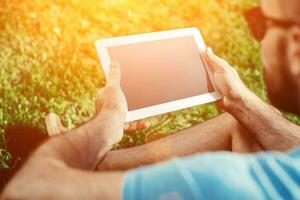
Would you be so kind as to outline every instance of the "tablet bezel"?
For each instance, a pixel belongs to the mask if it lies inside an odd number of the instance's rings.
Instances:
[[[116,37],[97,40],[95,44],[100,61],[106,78],[109,72],[109,68],[111,61],[107,48],[115,46],[134,44],[145,42],[167,39],[177,38],[189,36],[193,36],[198,47],[199,55],[202,55],[205,51],[206,47],[201,35],[200,31],[196,28],[184,28],[180,29],[158,32],[147,33],[134,35]],[[214,85],[210,69],[205,66],[207,65],[204,61],[202,57],[201,58],[203,63],[208,73],[210,79],[214,88],[214,92],[204,94],[173,101],[152,106],[129,111],[126,118],[126,122],[129,122],[142,119],[149,117],[183,109],[212,102],[222,98],[221,94]]]

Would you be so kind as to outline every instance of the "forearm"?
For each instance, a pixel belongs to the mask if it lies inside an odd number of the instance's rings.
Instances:
[[[104,121],[98,120],[99,126],[92,121],[92,126],[83,125],[80,129],[76,129],[62,135],[51,138],[37,149],[29,159],[24,166],[15,176],[6,187],[3,194],[0,198],[7,199],[96,199],[120,199],[121,193],[121,187],[123,172],[105,173],[99,173],[88,171],[81,171],[81,169],[90,169],[97,163],[97,159],[102,158],[111,146],[111,138],[108,137],[108,131],[117,131],[118,126],[108,129],[108,123]],[[117,117],[109,120],[114,124],[114,120],[119,120]],[[28,180],[33,180],[29,185]],[[98,128],[99,132],[93,129]],[[103,129],[99,127],[100,125]]]
[[[139,167],[139,166],[152,164],[160,161],[167,160],[175,156],[187,156],[198,152],[231,150],[231,139],[230,133],[236,125],[236,122],[230,114],[223,114],[222,115],[198,125],[161,139],[150,143],[132,148],[121,150],[108,152],[104,159],[98,167],[98,170],[124,170]]]
[[[276,110],[271,106],[267,104],[260,99],[252,93],[249,92],[245,98],[240,99],[230,106],[227,111],[233,115],[239,122],[261,145],[264,149],[269,150],[273,150],[286,151],[299,145],[300,145],[300,127],[294,124],[286,119]]]
[[[94,169],[96,166],[102,159],[106,152],[110,150],[112,145],[109,135],[117,131],[122,131],[124,128],[117,126],[111,126],[111,124],[120,124],[119,121],[123,120],[118,117],[114,116],[109,118],[101,119],[95,118],[90,122],[77,129],[75,129],[63,134],[52,138],[44,144],[35,152],[33,156],[42,157],[46,157],[55,159],[59,160],[69,166],[77,168]]]
[[[84,171],[70,168],[55,160],[50,160],[46,158],[41,159],[31,159],[16,175],[8,184],[0,197],[0,199],[7,199],[11,200],[16,199],[28,199],[32,200],[39,199],[121,199],[122,190],[123,172],[102,173],[89,171]]]

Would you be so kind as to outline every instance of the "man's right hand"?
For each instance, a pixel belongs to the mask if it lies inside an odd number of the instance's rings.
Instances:
[[[120,86],[119,87],[121,77],[120,76],[120,65],[116,62],[112,62],[111,67],[112,72],[109,75],[106,86],[100,90],[97,94],[95,108],[96,106],[96,112],[98,116],[100,112],[104,116],[106,112],[108,115],[118,109],[121,113],[127,113],[127,106],[125,97],[122,92]],[[59,135],[70,130],[64,127],[59,117],[55,113],[51,113],[46,116],[45,121],[47,132],[49,136]],[[147,121],[139,121],[135,122],[125,123],[124,128],[124,132],[134,132],[138,130],[143,130],[149,127],[150,123]],[[116,138],[114,142],[118,142],[120,138]]]

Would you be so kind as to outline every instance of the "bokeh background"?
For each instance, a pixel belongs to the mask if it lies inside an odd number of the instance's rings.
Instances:
[[[72,128],[86,121],[95,113],[94,102],[96,91],[105,85],[105,81],[93,43],[100,38],[164,30],[186,27],[197,27],[202,33],[207,45],[213,48],[216,54],[225,59],[236,68],[247,86],[260,97],[266,100],[266,96],[262,76],[262,63],[259,53],[260,45],[252,38],[242,14],[245,10],[258,5],[260,0],[111,0],[54,0],[50,1],[40,0],[0,0],[0,146],[0,168],[11,168],[11,156],[14,160],[14,155],[10,155],[7,149],[5,137],[7,130],[18,125],[32,128],[41,134],[45,134],[44,118],[47,113],[54,112],[60,115],[65,126]],[[149,142],[173,133],[218,115],[221,111],[212,104],[210,104],[150,118],[151,126],[148,130],[125,134],[121,143],[116,145],[115,149],[130,147]],[[299,121],[295,116],[288,115],[290,120]]]

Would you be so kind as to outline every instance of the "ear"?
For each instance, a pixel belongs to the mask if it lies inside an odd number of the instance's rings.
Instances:
[[[288,54],[288,60],[291,73],[294,78],[300,78],[300,28],[296,26],[292,27],[289,33],[288,46],[287,52]]]

